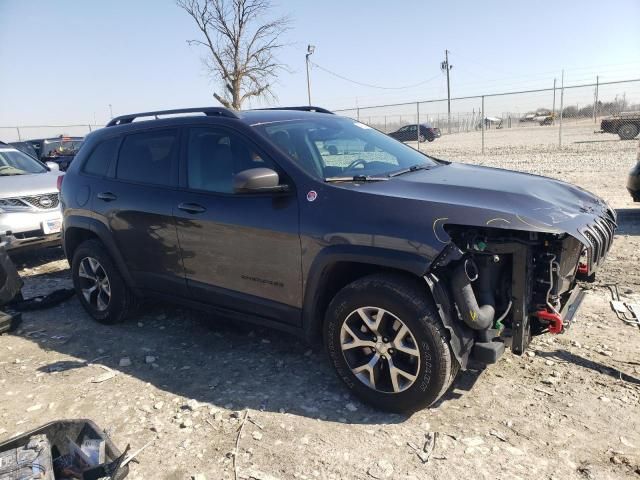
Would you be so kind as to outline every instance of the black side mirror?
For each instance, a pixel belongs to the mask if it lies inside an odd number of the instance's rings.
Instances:
[[[281,185],[279,182],[279,177],[278,173],[271,169],[267,168],[252,168],[240,172],[234,176],[233,183],[233,189],[235,193],[253,193],[276,192],[283,192],[288,191],[288,185]]]

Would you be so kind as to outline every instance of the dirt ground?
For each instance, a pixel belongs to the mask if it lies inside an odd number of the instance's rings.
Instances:
[[[322,351],[315,351],[287,334],[227,322],[200,313],[160,304],[146,304],[136,318],[118,326],[103,326],[91,321],[75,298],[53,308],[25,314],[19,331],[0,337],[0,441],[57,418],[91,418],[107,431],[120,450],[130,443],[133,450],[151,441],[129,474],[134,479],[224,479],[286,479],[603,479],[640,478],[640,328],[624,325],[610,309],[608,283],[617,283],[624,296],[640,303],[640,230],[633,225],[623,225],[596,283],[587,285],[588,293],[572,328],[564,335],[535,337],[529,353],[521,358],[507,352],[497,364],[484,369],[472,368],[459,376],[453,389],[434,407],[408,416],[379,413],[350,396],[335,376]],[[464,135],[445,137],[425,147],[441,157],[536,172],[568,180],[596,192],[618,208],[632,208],[624,190],[624,176],[634,160],[637,142],[621,142],[613,137],[594,136],[585,130],[561,151],[549,145],[536,145],[533,133],[529,142],[500,146],[497,136],[484,157],[469,150]],[[68,265],[58,248],[16,256],[27,297],[70,285]],[[427,463],[422,449],[436,440]]]

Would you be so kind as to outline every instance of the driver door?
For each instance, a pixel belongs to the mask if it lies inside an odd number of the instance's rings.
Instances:
[[[301,246],[299,236],[299,220],[297,199],[294,193],[234,193],[232,184],[234,175],[246,169],[265,167],[278,171],[282,183],[288,183],[292,192],[295,188],[274,163],[241,134],[218,126],[190,127],[186,132],[186,151],[182,154],[181,177],[181,191],[177,194],[173,212],[175,217],[189,295],[196,301],[209,303],[227,309],[269,318],[276,321],[299,325],[302,300]]]

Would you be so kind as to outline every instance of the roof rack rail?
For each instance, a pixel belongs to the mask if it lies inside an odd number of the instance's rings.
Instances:
[[[304,111],[322,113],[329,114],[333,114],[335,113],[325,108],[314,106],[293,106],[289,107],[278,107],[260,108],[254,110],[287,110]]]
[[[108,127],[132,123],[136,118],[145,117],[157,117],[160,115],[168,115],[186,113],[203,113],[207,116],[221,116],[231,118],[239,118],[237,114],[232,110],[222,107],[204,107],[200,108],[191,108],[157,111],[137,113],[133,114],[119,116],[112,119],[106,126]]]

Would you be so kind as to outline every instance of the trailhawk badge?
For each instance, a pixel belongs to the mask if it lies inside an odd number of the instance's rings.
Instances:
[[[307,201],[312,202],[316,200],[317,196],[317,192],[313,190],[309,191],[306,196],[307,200]]]

